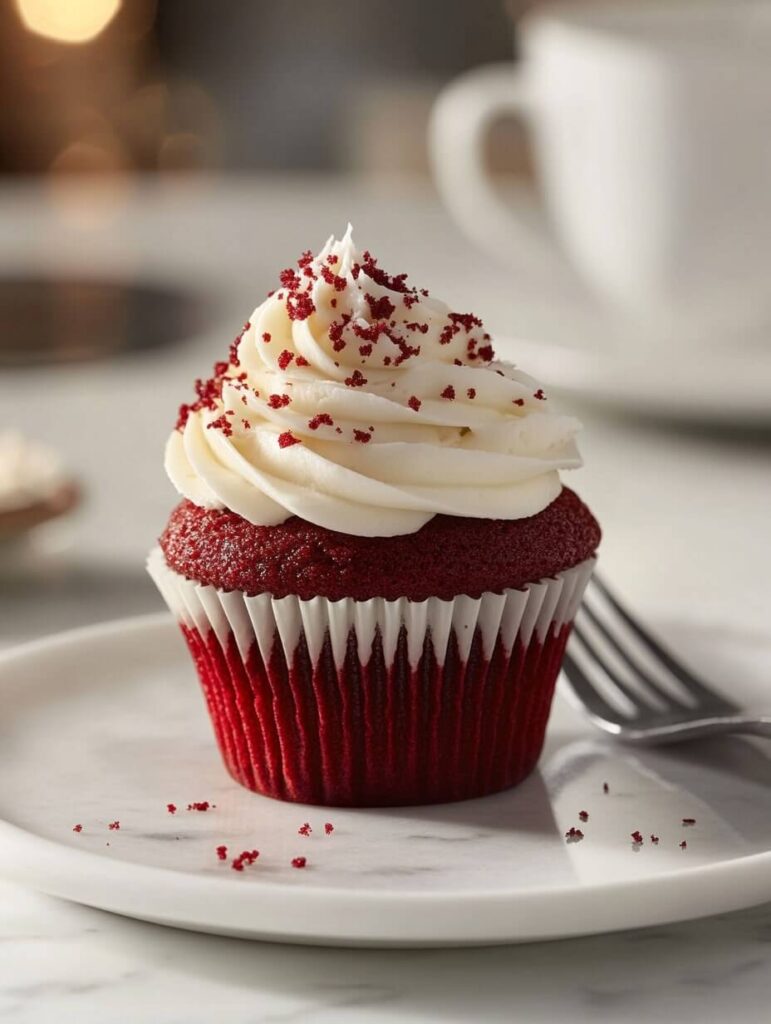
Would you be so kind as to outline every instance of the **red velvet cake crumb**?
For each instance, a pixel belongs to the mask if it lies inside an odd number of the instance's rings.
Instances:
[[[232,869],[240,872],[244,870],[244,865],[252,865],[259,857],[259,851],[257,850],[243,851],[232,861],[231,866]],[[218,855],[220,849],[227,849],[223,847],[218,848]]]
[[[636,830],[630,834],[634,844],[639,845],[643,844],[644,838],[642,834],[639,830]]]
[[[307,863],[307,858],[303,856],[299,856],[292,859],[291,863],[292,867],[299,869],[305,868]]]
[[[660,840],[660,837],[654,834],[650,834],[650,840],[653,845],[658,845]]]
[[[589,820],[589,815],[587,811],[581,810],[578,814],[579,819],[584,823]]]
[[[684,840],[679,843],[679,847],[682,849],[686,849],[687,847],[687,842]]]
[[[78,833],[82,832],[83,828],[82,824],[77,824],[73,826],[72,831]]]
[[[227,859],[227,849],[228,849],[226,845],[220,845],[216,847],[216,853],[219,860],[223,861]]]
[[[176,813],[177,809],[176,805],[172,803],[168,803],[166,806],[167,808],[167,812],[172,815]]]
[[[324,826],[326,836],[332,834],[334,830],[334,826],[331,823],[327,822]]]
[[[609,786],[607,782],[603,782],[603,792],[604,794],[608,794],[610,790],[609,791]]]
[[[310,823],[306,822],[298,829],[298,834],[304,836],[308,836],[311,834],[312,830]]]
[[[186,500],[176,507],[160,540],[169,567],[185,577],[226,591],[238,590],[250,595],[269,593],[278,598],[292,594],[306,600],[320,595],[331,600],[405,597],[418,602],[433,596],[448,600],[462,593],[474,597],[483,593],[521,587],[579,564],[594,553],[600,540],[600,529],[591,513],[573,491],[565,488],[553,503],[537,515],[515,520],[487,520],[437,515],[417,532],[391,537],[363,537],[331,531],[293,516],[278,526],[256,527],[230,511],[203,509]]]
[[[205,812],[209,810],[212,805],[207,801],[191,802],[187,806],[187,811],[194,811]]]
[[[584,839],[584,834],[581,829],[571,826],[565,834],[565,837],[569,843],[579,842]]]
[[[696,818],[682,818],[682,826],[692,826],[696,824]]]
[[[278,444],[280,448],[284,449],[301,443],[300,439],[294,436],[290,431],[282,432],[278,437]]]
[[[108,829],[111,830],[120,830],[120,823],[119,821],[115,821],[113,822],[108,824]]]

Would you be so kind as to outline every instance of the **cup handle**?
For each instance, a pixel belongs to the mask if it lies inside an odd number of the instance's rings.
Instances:
[[[443,90],[433,108],[429,128],[429,152],[435,180],[442,199],[459,225],[475,243],[498,259],[516,260],[525,244],[528,248],[528,258],[540,257],[547,262],[549,257],[549,245],[537,229],[522,220],[506,206],[491,183],[484,161],[484,142],[491,126],[503,113],[530,120],[532,108],[522,71],[509,62],[484,66],[462,75]]]

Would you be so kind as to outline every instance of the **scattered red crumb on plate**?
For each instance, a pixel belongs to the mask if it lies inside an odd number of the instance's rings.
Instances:
[[[680,850],[681,849],[686,849],[687,847],[687,842],[684,840],[679,843]]]
[[[660,837],[654,834],[650,834],[650,840],[652,844],[657,845],[658,845],[660,838]]]
[[[168,803],[166,806],[167,808],[167,812],[172,815],[176,813],[177,809],[176,805],[172,803]]]
[[[298,834],[304,836],[308,836],[311,834],[312,830],[310,823],[306,822],[300,826],[298,830]]]
[[[83,828],[82,824],[75,824],[72,829],[73,832],[77,832],[78,833],[82,832]]]
[[[259,850],[253,850],[249,851],[247,850],[241,853],[232,861],[231,866],[232,869],[238,871],[243,871],[244,865],[251,865],[259,858]],[[218,849],[218,856],[219,854],[219,848]]]
[[[204,812],[209,810],[213,806],[207,801],[191,802],[187,806],[187,811],[195,811]]]
[[[634,844],[639,845],[643,844],[644,838],[642,834],[639,830],[636,830],[630,834]]]
[[[306,867],[307,861],[306,857],[302,856],[298,856],[293,858],[291,862],[292,867],[299,869]]]
[[[683,826],[691,826],[696,824],[696,818],[682,818],[682,822]]]
[[[324,824],[325,833],[326,835],[330,835],[334,830],[334,825],[328,822]]]
[[[609,786],[607,782],[603,782],[602,787],[604,795],[609,793]]]
[[[116,820],[116,821],[113,822],[108,824],[108,829],[111,830],[119,830],[120,828],[120,822]]]
[[[568,842],[576,842],[580,841],[584,838],[584,834],[581,829],[571,826],[565,834],[565,837]]]
[[[587,811],[581,810],[578,814],[579,819],[583,822],[587,822],[589,819],[589,815]]]
[[[216,851],[218,859],[224,861],[227,857],[227,849],[228,849],[226,845],[220,845],[216,847]]]

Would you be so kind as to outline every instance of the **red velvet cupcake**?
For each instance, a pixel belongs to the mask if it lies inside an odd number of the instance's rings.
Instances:
[[[237,782],[269,796],[308,803],[359,806],[440,802],[479,796],[514,785],[533,769],[540,753],[556,680],[574,615],[594,562],[600,531],[588,508],[559,481],[558,470],[577,466],[576,421],[551,413],[546,394],[530,377],[495,359],[490,340],[477,316],[457,313],[381,269],[369,253],[355,251],[350,233],[281,273],[281,286],[257,309],[210,380],[196,382],[197,401],[183,407],[167,447],[166,470],[185,500],[174,510],[148,567],[181,626],[195,662],[225,765]]]

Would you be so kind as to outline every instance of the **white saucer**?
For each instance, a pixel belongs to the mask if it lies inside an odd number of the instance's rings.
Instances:
[[[601,739],[561,700],[557,701],[540,770],[518,789],[486,799],[442,806],[371,811],[310,808],[260,798],[233,784],[220,765],[186,651],[175,627],[164,615],[72,632],[6,653],[0,659],[0,778],[0,873],[55,895],[137,918],[196,930],[280,941],[345,945],[407,946],[499,943],[562,937],[664,923],[749,906],[771,898],[771,803],[769,746],[762,741],[730,738],[654,753],[624,750]],[[771,678],[771,642],[692,627],[676,631],[677,645],[749,703],[759,704]],[[239,874],[215,856],[220,843],[232,854],[258,847],[260,860]],[[585,831],[583,842],[566,843],[563,834],[572,825]],[[206,813],[185,810],[193,800],[217,804]],[[638,828],[647,839],[635,850],[629,834]],[[289,865],[296,855],[308,858],[302,871]],[[314,830],[308,838],[297,833],[306,820]]]
[[[718,349],[696,352],[674,346],[665,352],[655,353],[622,338],[620,345],[604,344],[596,338],[582,340],[568,330],[558,342],[559,331],[548,341],[495,335],[495,349],[498,357],[515,363],[559,391],[622,411],[671,420],[745,428],[768,428],[771,424],[771,347],[729,351]]]

